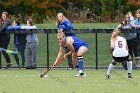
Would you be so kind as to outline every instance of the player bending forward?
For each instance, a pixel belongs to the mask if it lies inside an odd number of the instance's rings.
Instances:
[[[112,71],[113,70],[115,65],[116,65],[117,62],[120,62],[127,61],[128,74],[128,78],[133,78],[132,73],[132,64],[131,57],[129,56],[127,44],[126,39],[123,37],[119,36],[120,34],[120,30],[119,29],[115,29],[112,34],[110,42],[111,42],[110,49],[111,52],[113,56],[112,63],[109,64],[111,65],[109,65],[106,77],[106,79],[109,79],[110,77],[110,75]]]
[[[64,55],[64,57],[65,59],[66,57],[67,56],[72,54],[72,59],[74,67],[75,66],[77,65],[77,60],[78,62],[78,69],[79,73],[76,75],[74,76],[79,77],[79,76],[83,77],[86,77],[86,74],[83,69],[83,56],[88,50],[88,44],[84,41],[76,37],[70,36],[72,37],[65,37],[64,33],[62,31],[58,31],[57,37],[59,41],[60,46],[60,50],[57,57],[55,62],[57,62],[58,58],[59,59]],[[66,54],[65,55],[63,54],[65,53],[64,50],[64,46],[67,46],[69,48],[70,52]]]

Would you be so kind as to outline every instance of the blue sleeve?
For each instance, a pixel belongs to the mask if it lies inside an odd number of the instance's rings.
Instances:
[[[72,23],[68,20],[66,20],[62,23],[65,25],[64,29],[74,29],[74,27]]]
[[[59,23],[57,27],[60,29],[74,29],[74,27],[72,23],[68,20],[64,20],[64,22],[63,23]]]
[[[66,27],[64,25],[60,24],[58,24],[58,28],[60,29],[64,29]]]
[[[9,26],[8,25],[7,30],[13,30],[15,28],[13,26]]]
[[[16,30],[20,30],[22,25],[18,25],[20,26],[15,26],[14,29]]]

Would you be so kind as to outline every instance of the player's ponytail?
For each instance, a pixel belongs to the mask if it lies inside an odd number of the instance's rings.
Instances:
[[[112,34],[111,39],[113,39],[120,35],[120,30],[118,29],[114,29]]]

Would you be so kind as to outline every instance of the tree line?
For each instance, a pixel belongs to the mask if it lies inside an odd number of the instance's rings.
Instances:
[[[139,6],[137,5],[131,4],[133,0],[1,0],[0,3],[0,12],[5,11],[7,11],[12,19],[16,18],[20,18],[22,22],[27,22],[25,21],[29,18],[33,18],[36,23],[50,22],[48,21],[51,20],[55,20],[57,12],[63,12],[66,16],[68,18],[73,22],[116,22],[120,20],[122,20],[123,17],[127,12],[132,11],[133,15],[135,12],[137,8],[138,10]]]

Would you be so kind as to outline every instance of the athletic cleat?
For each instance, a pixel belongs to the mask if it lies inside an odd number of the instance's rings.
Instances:
[[[79,72],[78,74],[74,75],[76,77],[80,77],[80,76]]]
[[[67,68],[69,70],[73,70],[73,68],[69,68],[71,67]]]
[[[76,77],[86,77],[86,74],[84,73],[78,73],[78,74],[74,76]]]
[[[14,65],[11,67],[16,68],[20,68],[20,65]]]
[[[86,77],[86,73],[81,73],[80,76],[82,77]]]
[[[36,69],[36,67],[37,66],[33,65],[34,66],[30,65],[25,68],[27,69]]]
[[[106,75],[106,79],[110,79],[110,76],[108,75]]]
[[[86,74],[81,70],[78,71],[80,72],[76,75],[74,76],[77,77],[86,77]]]
[[[32,69],[32,65],[30,65],[25,68],[27,69]]]
[[[128,78],[133,78],[132,74],[130,73],[128,73]]]

